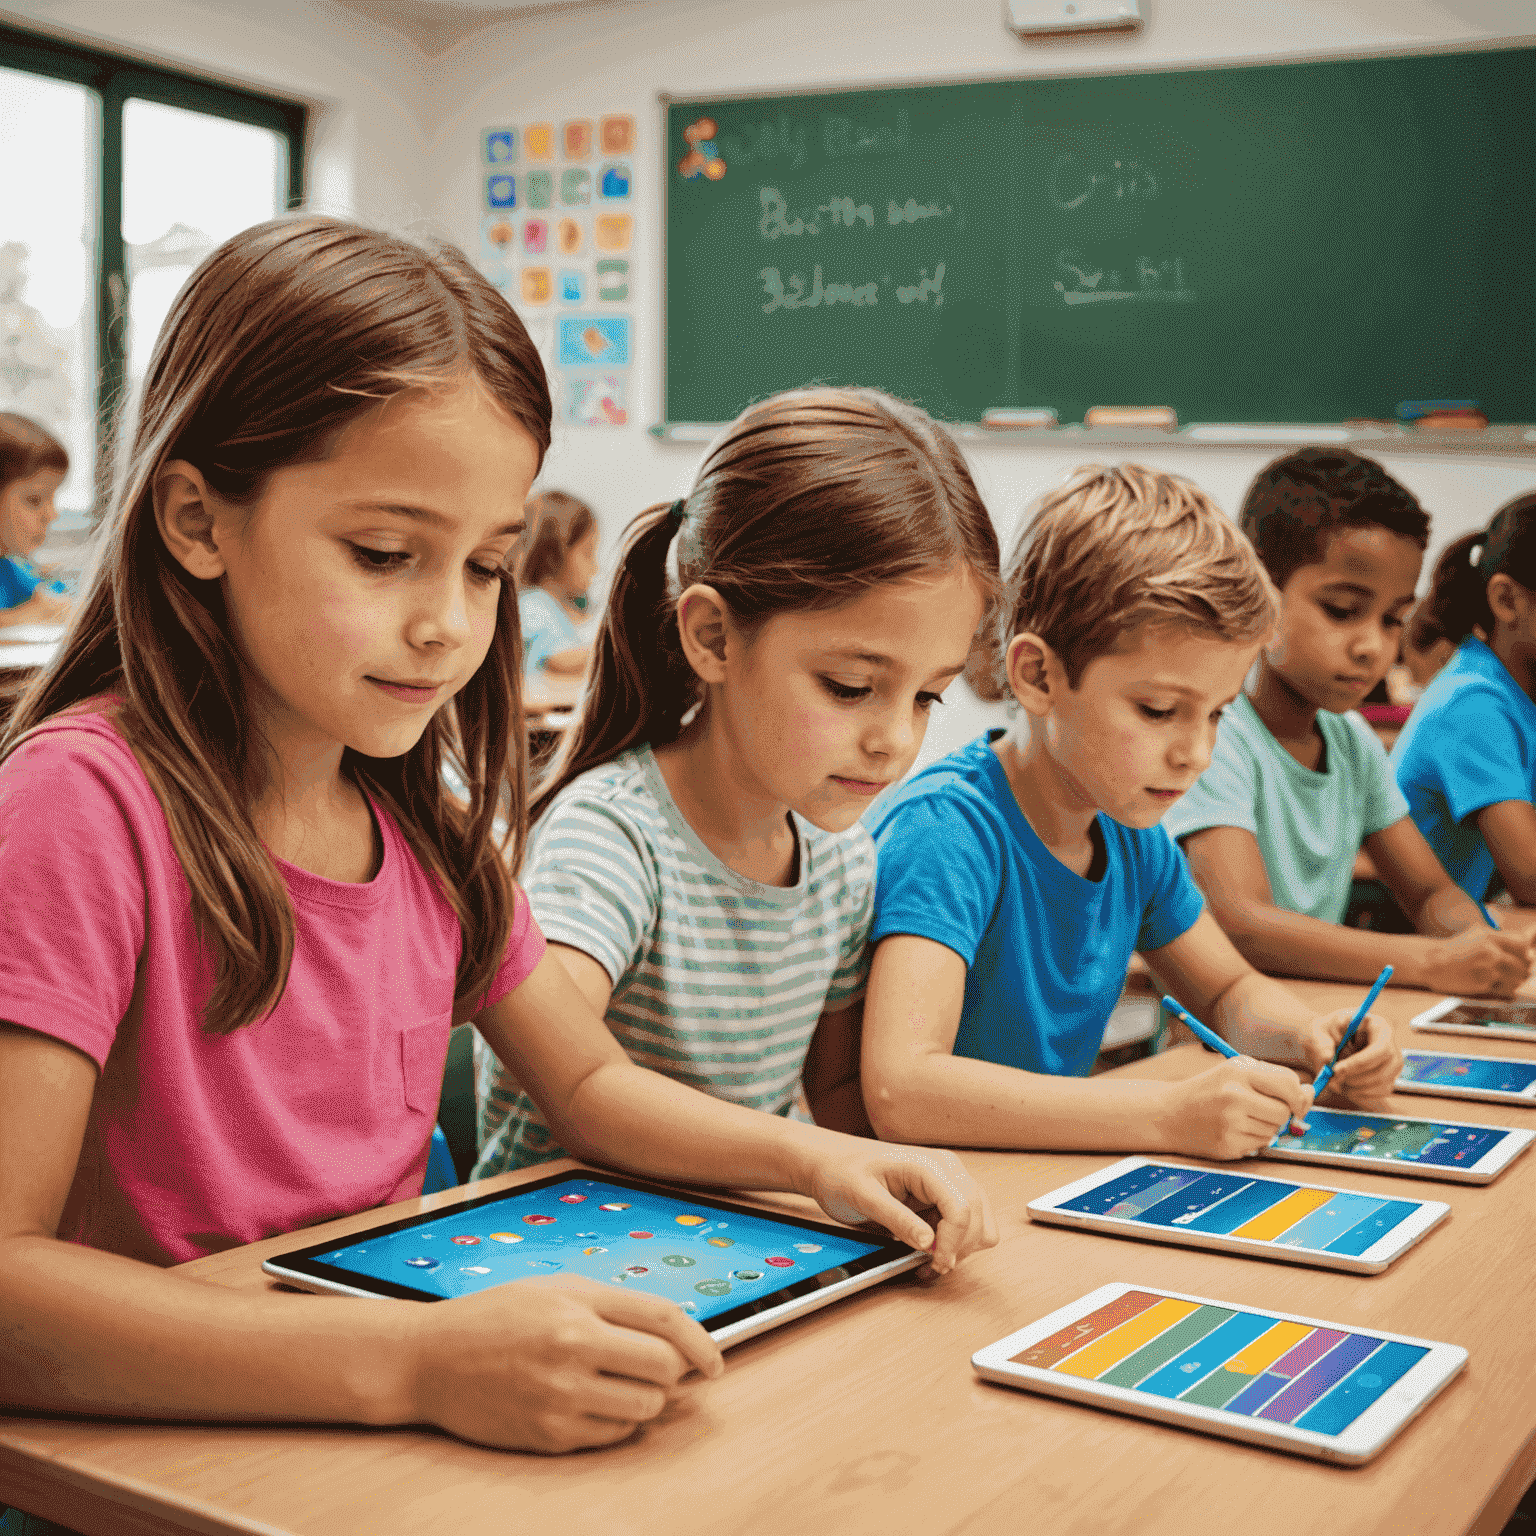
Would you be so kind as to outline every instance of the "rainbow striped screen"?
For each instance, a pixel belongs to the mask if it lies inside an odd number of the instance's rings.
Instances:
[[[1429,1352],[1427,1348],[1349,1331],[1283,1320],[1259,1312],[1176,1298],[1146,1290],[1132,1290],[1011,1358],[1016,1363],[1195,1405],[1324,1434],[1339,1435]]]

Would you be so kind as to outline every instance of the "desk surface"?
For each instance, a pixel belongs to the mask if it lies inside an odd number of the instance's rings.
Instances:
[[[216,1427],[0,1418],[0,1495],[92,1534],[191,1531],[363,1536],[442,1531],[467,1536],[518,1529],[574,1536],[927,1531],[1222,1536],[1297,1536],[1298,1531],[1497,1534],[1536,1470],[1536,1332],[1531,1304],[1536,1257],[1536,1151],[1485,1188],[1320,1167],[1307,1176],[1345,1187],[1446,1199],[1454,1215],[1385,1274],[1372,1278],[1030,1224],[1026,1201],[1109,1162],[1109,1154],[966,1153],[964,1159],[994,1198],[1003,1240],[939,1283],[892,1282],[731,1350],[725,1377],[621,1447],[550,1460],[483,1450],[431,1432],[312,1427]],[[1132,1281],[1466,1345],[1469,1367],[1376,1461],[1360,1469],[1339,1468],[981,1383],[968,1365],[973,1350],[1109,1281]],[[1378,1004],[1407,1044],[1489,1054],[1536,1056],[1536,1044],[1421,1035],[1405,1027],[1431,996],[1392,988]],[[264,1286],[259,1260],[294,1240],[281,1239],[190,1263],[188,1273],[230,1287]],[[1536,1110],[1404,1095],[1402,1112],[1536,1127]],[[1188,1045],[1120,1070],[1118,1076],[1180,1078],[1213,1060]],[[1296,982],[1320,1010],[1358,1002],[1361,988]],[[315,1230],[342,1234],[379,1220],[374,1213]],[[393,1208],[400,1213],[453,1202],[439,1195]],[[349,1304],[296,1296],[294,1306]]]

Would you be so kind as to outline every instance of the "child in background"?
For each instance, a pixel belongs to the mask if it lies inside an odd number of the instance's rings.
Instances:
[[[44,579],[29,557],[42,545],[57,514],[53,500],[68,471],[69,458],[61,442],[35,422],[14,413],[0,412],[0,628],[31,623],[58,623],[66,617],[71,605],[61,587]]]
[[[585,673],[593,648],[582,640],[577,629],[587,615],[581,606],[596,574],[599,531],[591,508],[566,492],[550,490],[531,497],[524,511],[531,534],[518,572],[518,598],[527,682],[535,692],[548,676],[575,677]]]
[[[993,1236],[985,1202],[955,1158],[768,1120],[633,1066],[552,955],[513,881],[526,825],[515,606],[506,568],[522,529],[522,505],[549,440],[550,401],[539,356],[512,309],[455,249],[429,250],[339,221],[308,216],[253,226],[211,253],[178,295],[149,362],[128,470],[82,612],[59,656],[28,688],[0,743],[0,1408],[182,1419],[428,1424],[495,1446],[562,1450],[619,1440],[664,1408],[687,1370],[721,1371],[719,1350],[693,1320],[661,1298],[553,1275],[434,1305],[228,1292],[163,1267],[419,1192],[452,1022],[473,1018],[568,1147],[605,1164],[672,1180],[799,1190],[840,1220],[875,1219],[933,1254],[936,1270]],[[448,757],[468,791],[461,802],[442,786]],[[909,1205],[940,1212],[937,1234]]]
[[[1442,866],[1411,819],[1379,739],[1355,711],[1396,659],[1405,613],[1412,605],[1430,520],[1412,495],[1378,465],[1347,450],[1305,449],[1276,460],[1258,474],[1244,502],[1240,521],[1282,597],[1278,630],[1263,651],[1247,690],[1226,714],[1209,767],[1164,821],[1169,832],[1181,841],[1214,916],[1247,960],[1267,971],[1337,980],[1368,982],[1390,963],[1398,983],[1468,995],[1511,994],[1530,971],[1527,945],[1492,928]],[[1342,926],[1350,898],[1355,854],[1361,847],[1415,932],[1392,933]]]
[[[874,850],[858,816],[910,767],[942,688],[958,673],[997,581],[998,550],[990,521],[954,442],[922,412],[869,389],[815,389],[779,395],[748,409],[711,449],[687,498],[636,519],[598,639],[596,664],[579,723],[535,801],[526,885],[535,916],[580,989],[635,1061],[737,1104],[786,1116],[801,1086],[817,1123],[869,1134],[858,1091],[858,1026],[873,889]],[[564,1154],[532,1098],[477,1041],[482,1151],[476,1177]]]
[[[1520,905],[1536,905],[1536,636],[1536,493],[1528,493],[1500,507],[1485,531],[1460,538],[1441,553],[1423,609],[1424,635],[1443,637],[1458,646],[1452,659],[1427,687],[1396,744],[1392,760],[1414,822],[1461,888],[1471,897],[1486,901],[1502,886]]]
[[[1331,1055],[1351,1016],[1347,1010],[1317,1018],[1298,998],[1248,965],[1203,907],[1176,847],[1157,823],[1207,766],[1221,710],[1230,703],[1275,619],[1274,595],[1247,541],[1193,484],[1129,464],[1083,470],[1041,504],[1010,563],[999,632],[1002,673],[1021,711],[1014,722],[935,763],[903,786],[874,827],[880,860],[863,1044],[864,1103],[879,1134],[946,1145],[1163,1152],[1227,1159],[1253,1154],[1311,1106],[1310,1079]],[[1181,1083],[1085,1081],[1135,950],[1141,952],[1163,987],[1245,1053]],[[1384,1019],[1368,1016],[1334,1079],[1350,1097],[1369,1100],[1390,1091],[1401,1060]]]

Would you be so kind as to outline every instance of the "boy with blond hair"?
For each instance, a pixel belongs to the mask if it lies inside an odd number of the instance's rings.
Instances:
[[[947,1145],[1171,1152],[1224,1159],[1253,1154],[1311,1107],[1310,1079],[1331,1055],[1350,1018],[1346,1010],[1320,1017],[1242,958],[1207,912],[1176,847],[1157,823],[1208,764],[1219,719],[1277,621],[1276,595],[1246,539],[1192,483],[1132,465],[1084,469],[1039,505],[1009,565],[997,632],[998,670],[1020,709],[1012,725],[978,739],[911,779],[872,827],[880,854],[861,1060],[866,1110],[881,1137]],[[1133,952],[1140,951],[1162,986],[1243,1052],[1182,1083],[1086,1081]],[[1370,1102],[1391,1091],[1401,1060],[1385,1020],[1369,1015],[1332,1080],[1341,1097]]]

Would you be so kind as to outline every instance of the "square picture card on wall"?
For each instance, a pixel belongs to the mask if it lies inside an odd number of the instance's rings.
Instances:
[[[516,127],[494,127],[481,130],[481,160],[488,166],[501,166],[515,163],[518,157],[518,133]]]
[[[623,427],[629,421],[628,373],[604,373],[596,374],[566,373],[563,378],[561,418],[568,425],[586,427]]]
[[[609,367],[629,367],[631,348],[630,318],[626,316],[591,314],[560,317],[558,336],[558,359],[561,368],[598,366]]]

